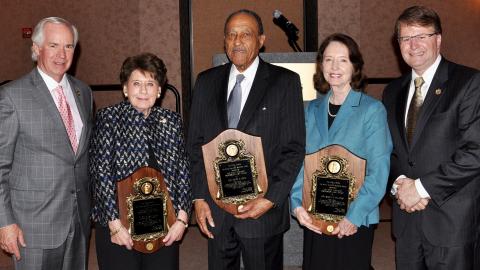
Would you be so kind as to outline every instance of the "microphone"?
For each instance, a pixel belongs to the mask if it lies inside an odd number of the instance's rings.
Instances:
[[[285,31],[289,39],[294,40],[298,40],[298,35],[299,29],[290,21],[278,10],[274,10],[273,15],[274,19],[273,20],[275,24],[276,24]]]

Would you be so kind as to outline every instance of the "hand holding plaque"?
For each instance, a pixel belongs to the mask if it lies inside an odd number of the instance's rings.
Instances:
[[[210,142],[202,146],[205,167],[210,195],[215,203],[224,210],[232,214],[238,214],[238,207],[250,200],[257,198],[265,193],[268,186],[261,138],[249,135],[233,129],[228,129],[221,133],[214,139]]]
[[[145,253],[151,253],[159,249],[163,244],[162,240],[168,232],[169,228],[175,221],[175,212],[167,189],[161,173],[154,169],[149,167],[142,167],[127,178],[117,182],[117,189],[118,203],[122,225],[128,230],[134,243],[133,248],[138,251]]]
[[[331,235],[337,225],[345,216],[347,212],[349,204],[355,199],[358,192],[363,183],[365,175],[366,161],[356,156],[340,145],[331,145],[311,154],[305,156],[304,174],[303,206],[311,216],[315,225],[321,229],[322,233]]]

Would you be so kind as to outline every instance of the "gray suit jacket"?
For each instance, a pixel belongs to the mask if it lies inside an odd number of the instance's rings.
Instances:
[[[73,216],[78,214],[85,237],[89,237],[90,185],[88,174],[88,146],[92,123],[92,96],[90,88],[85,84],[71,76],[67,76],[75,97],[77,107],[84,125],[79,142],[77,154],[73,152],[65,127],[52,97],[38,71],[35,67],[29,74],[0,88],[0,227],[16,223],[23,230],[27,246],[31,248],[56,248],[65,241]]]

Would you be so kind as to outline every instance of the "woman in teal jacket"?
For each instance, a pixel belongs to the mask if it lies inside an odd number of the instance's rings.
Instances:
[[[362,72],[363,60],[357,44],[351,37],[343,34],[333,34],[325,39],[319,49],[317,60],[317,69],[314,77],[315,88],[324,94],[317,99],[310,102],[305,109],[306,129],[306,154],[315,153],[320,149],[333,144],[341,145],[356,155],[367,160],[366,177],[356,199],[350,203],[345,217],[341,220],[331,236],[321,234],[319,228],[314,225],[311,218],[302,206],[302,197],[304,174],[303,167],[294,184],[291,195],[291,209],[301,225],[305,226],[304,235],[304,269],[369,269],[375,224],[379,223],[379,204],[384,196],[389,172],[390,155],[392,150],[392,144],[386,118],[386,111],[381,102],[362,93],[365,84]]]

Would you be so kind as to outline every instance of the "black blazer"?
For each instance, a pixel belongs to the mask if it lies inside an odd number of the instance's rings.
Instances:
[[[392,181],[402,174],[413,179],[419,178],[432,199],[425,210],[409,214],[399,209],[398,204],[393,203],[393,235],[401,238],[406,224],[416,218],[420,218],[424,236],[433,244],[439,246],[453,246],[475,241],[479,232],[480,220],[480,73],[476,70],[442,59],[430,86],[418,119],[412,144],[410,147],[407,142],[404,122],[411,74],[406,75],[390,83],[385,89],[383,101],[387,109],[389,126],[394,144],[391,160],[390,180]]]
[[[250,135],[261,136],[265,158],[268,180],[268,190],[264,197],[277,205],[257,220],[250,219],[244,220],[235,219],[232,223],[240,237],[261,237],[273,235],[286,231],[289,227],[288,195],[304,158],[305,140],[304,114],[300,81],[298,74],[281,67],[275,66],[260,60],[253,84],[247,100],[241,114],[237,129]],[[227,212],[217,207],[210,197],[201,150],[201,146],[209,142],[227,128],[227,94],[228,80],[231,64],[225,64],[200,73],[194,87],[187,144],[191,160],[193,197],[205,199],[210,206],[216,227],[210,228],[214,236],[220,231]]]

